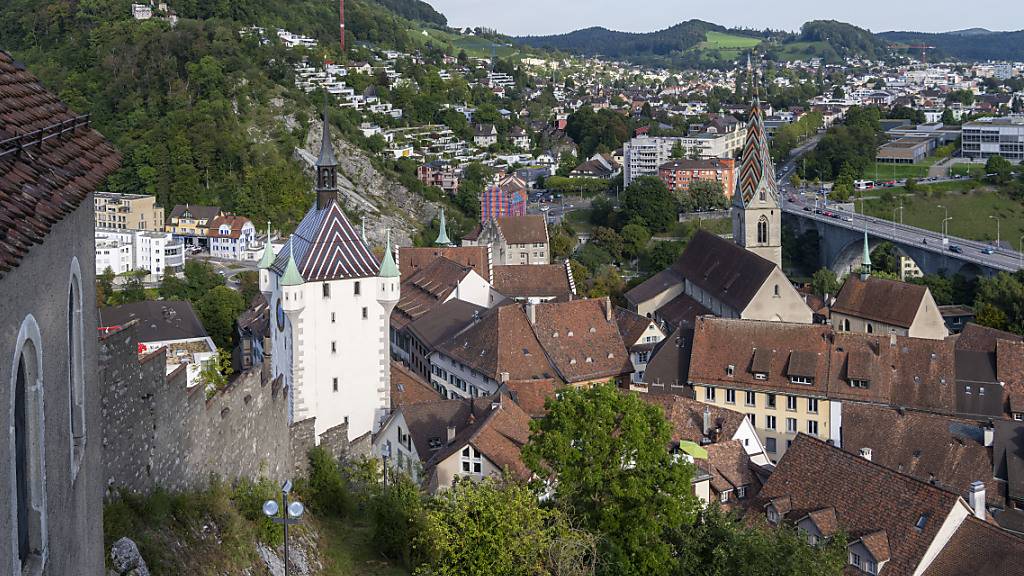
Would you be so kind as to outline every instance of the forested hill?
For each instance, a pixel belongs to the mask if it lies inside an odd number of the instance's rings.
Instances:
[[[724,27],[698,20],[690,20],[660,31],[648,33],[632,33],[615,31],[600,27],[593,27],[559,35],[518,37],[518,42],[538,47],[556,49],[590,55],[601,55],[613,58],[630,58],[651,55],[665,56],[675,52],[685,51],[705,41],[706,33],[711,30],[724,31]]]
[[[290,156],[303,141],[308,127],[307,112],[318,104],[292,85],[292,67],[303,55],[303,50],[288,50],[276,41],[262,44],[256,36],[238,34],[247,25],[277,26],[319,38],[321,45],[309,58],[339,60],[336,0],[170,0],[180,19],[174,28],[166,20],[132,21],[129,0],[6,0],[0,14],[0,48],[9,51],[77,111],[92,114],[94,125],[124,153],[123,167],[107,182],[112,191],[154,194],[165,208],[184,202],[211,204],[286,228],[297,221],[307,207],[310,182]],[[408,33],[411,23],[377,3],[366,0],[346,0],[347,31],[356,39],[399,48],[413,46]]]
[[[899,44],[932,46],[936,49],[928,55],[930,59],[946,57],[972,61],[1001,60],[1017,61],[1024,60],[1024,30],[1008,32],[994,32],[982,29],[971,29],[961,31],[941,33],[926,33],[902,31],[884,32],[878,35],[887,41]]]
[[[885,59],[889,54],[888,44],[868,30],[846,23],[830,20],[808,21],[803,25],[797,41],[802,42],[825,42],[841,57],[858,57],[879,60]]]

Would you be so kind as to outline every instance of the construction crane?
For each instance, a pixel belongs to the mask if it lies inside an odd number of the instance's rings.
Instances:
[[[926,55],[926,51],[935,49],[935,46],[921,45],[907,45],[905,48],[909,50],[912,49],[919,49],[921,52],[921,62],[925,64],[927,63]]]
[[[344,7],[344,0],[339,0],[339,15],[340,37],[340,46],[342,54],[346,53],[345,52],[345,30]]]

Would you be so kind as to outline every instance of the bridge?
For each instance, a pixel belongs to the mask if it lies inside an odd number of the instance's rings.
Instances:
[[[900,253],[911,258],[925,274],[963,274],[970,277],[994,275],[999,272],[1016,272],[1024,267],[1021,253],[981,242],[943,235],[939,233],[852,212],[837,210],[831,206],[826,209],[816,210],[814,199],[795,195],[784,195],[783,216],[795,224],[800,234],[814,229],[819,235],[819,263],[840,275],[859,270],[863,257],[863,241],[865,230],[868,236],[869,249],[873,250],[883,242],[891,242]],[[960,251],[954,251],[951,247],[958,247]]]

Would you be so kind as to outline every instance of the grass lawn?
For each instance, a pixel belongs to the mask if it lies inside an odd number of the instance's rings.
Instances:
[[[812,58],[819,56],[828,50],[828,44],[822,40],[817,42],[797,42],[789,43],[779,47],[777,52],[778,56],[781,60],[802,60],[806,61]]]
[[[1024,234],[1024,206],[991,190],[982,189],[964,193],[966,186],[960,182],[948,182],[922,187],[930,192],[927,198],[920,194],[903,196],[903,223],[934,231],[940,231],[945,212],[939,205],[947,206],[949,215],[952,219],[948,224],[948,234],[975,240],[990,241],[996,239],[997,227],[995,220],[988,218],[994,216],[1000,218],[1001,238],[1016,246],[1020,237]],[[865,202],[867,214],[887,220],[893,219],[892,205],[878,200],[870,200]],[[903,193],[903,188],[893,188],[895,194]]]
[[[715,219],[703,219],[698,221],[680,222],[675,223],[669,233],[665,234],[658,234],[657,236],[663,238],[668,238],[689,239],[698,227],[713,234],[719,235],[732,234],[732,223],[730,218],[717,218]]]
[[[590,220],[592,210],[588,208],[582,208],[580,209],[576,209],[565,214],[564,219],[575,229],[577,233],[582,232],[590,233],[594,227]]]
[[[985,172],[985,164],[962,163],[960,164],[956,164],[951,167],[951,175],[956,176],[958,175],[963,176],[968,176],[974,178],[979,178],[984,176]]]
[[[706,41],[700,44],[700,48],[715,49],[746,49],[754,47],[761,43],[761,39],[713,31],[706,32]]]
[[[331,576],[409,576],[409,572],[379,557],[374,550],[370,541],[371,529],[368,525],[355,524],[353,520],[328,520],[320,519],[321,536],[321,545],[327,564],[325,575]]]
[[[495,55],[500,58],[505,58],[518,54],[519,50],[514,47],[503,44],[493,42],[487,39],[475,36],[467,36],[449,33],[432,28],[410,30],[412,36],[416,39],[425,43],[428,37],[423,35],[424,30],[433,42],[451,43],[457,50],[464,50],[468,56],[476,58],[490,58],[493,50]]]

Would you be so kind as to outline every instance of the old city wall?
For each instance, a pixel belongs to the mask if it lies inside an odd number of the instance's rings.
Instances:
[[[261,366],[238,374],[225,389],[208,400],[201,386],[188,387],[183,367],[166,375],[164,350],[142,357],[138,355],[133,325],[103,336],[100,341],[100,380],[102,388],[103,458],[104,479],[108,497],[119,489],[147,493],[158,487],[172,492],[200,489],[214,476],[227,480],[264,477],[277,482],[306,473],[306,453],[314,444],[312,419],[289,425],[287,394],[279,379],[270,381]],[[347,453],[347,430],[331,430],[322,434],[321,441],[331,454],[340,455]]]

